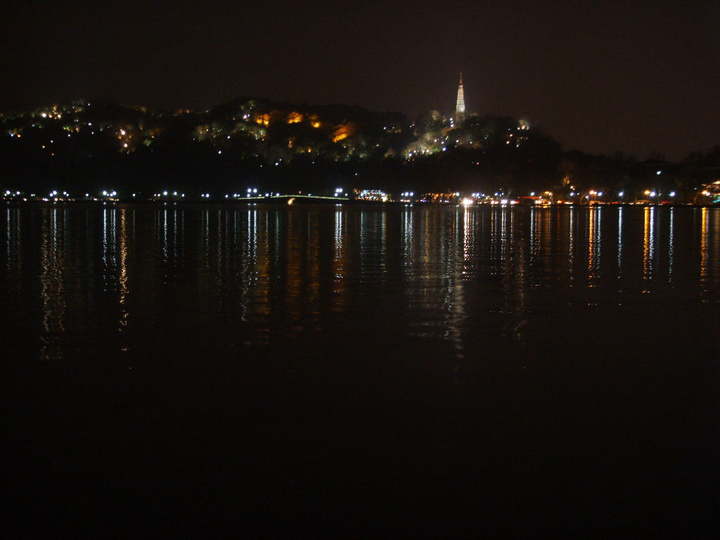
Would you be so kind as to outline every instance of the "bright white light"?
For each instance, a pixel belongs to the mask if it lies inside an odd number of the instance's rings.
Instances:
[[[474,201],[472,200],[474,199],[468,198],[467,197],[462,199],[461,204],[466,207],[472,205]]]
[[[619,197],[623,197],[624,196],[624,192],[622,191],[618,193]]]
[[[669,195],[670,197],[674,197],[676,194],[676,192],[674,191],[670,192]]]

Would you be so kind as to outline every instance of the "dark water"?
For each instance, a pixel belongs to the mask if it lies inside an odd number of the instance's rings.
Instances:
[[[0,321],[4,512],[13,535],[57,534],[149,537],[168,532],[208,536],[235,532],[261,536],[443,536],[644,533],[714,536],[720,528],[720,208],[528,208],[176,206],[6,206],[0,208]]]

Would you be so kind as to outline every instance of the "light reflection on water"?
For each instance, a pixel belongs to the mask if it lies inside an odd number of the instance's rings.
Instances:
[[[622,279],[622,266],[623,244],[623,218],[624,208],[620,207],[618,210],[617,226],[618,230],[617,237],[617,278],[618,280]]]
[[[671,207],[669,214],[669,221],[668,244],[668,260],[667,265],[668,269],[667,272],[668,276],[667,279],[668,283],[672,282],[673,271],[674,261],[674,246],[675,226],[674,221],[675,213],[675,209]]]
[[[590,207],[588,211],[588,225],[589,229],[588,236],[588,287],[594,287],[600,275],[601,259],[601,229],[602,207],[596,205]]]
[[[249,536],[341,531],[357,536],[401,530],[445,537],[485,528],[495,534],[511,521],[513,537],[544,530],[582,536],[613,523],[610,534],[652,528],[704,534],[717,524],[718,384],[720,297],[720,208],[497,208],[317,206],[99,206],[75,204],[11,206],[0,209],[0,342],[8,439],[7,482],[25,521],[40,515],[74,530],[96,514],[98,531],[131,520],[132,533],[194,523],[203,534],[216,522],[221,536],[248,522]],[[368,515],[384,513],[386,520],[367,530]]]
[[[43,213],[42,219],[41,262],[40,282],[41,286],[42,323],[40,360],[57,360],[62,359],[62,338],[65,331],[65,318],[66,310],[65,287],[66,233],[67,209],[54,208]]]
[[[443,341],[451,345],[458,360],[484,343],[525,343],[537,324],[534,314],[545,309],[568,310],[574,306],[619,305],[633,301],[636,292],[717,303],[720,295],[720,210],[712,208],[693,209],[652,207],[543,209],[535,208],[358,207],[341,205],[329,207],[103,207],[7,207],[3,213],[2,301],[16,309],[26,328],[39,328],[38,357],[47,360],[64,359],[68,341],[77,349],[87,328],[99,333],[95,340],[128,354],[153,332],[170,332],[181,340],[204,331],[209,339],[234,347],[302,340],[327,329],[345,334],[394,331],[410,339]]]
[[[655,231],[656,207],[644,207],[644,232],[643,255],[643,265],[644,279],[649,282],[653,277],[653,268],[655,260]],[[644,292],[648,292],[646,289]]]
[[[128,255],[131,220],[127,215],[131,212],[134,217],[134,212],[123,208],[119,210],[120,216],[120,222],[118,226],[120,231],[119,242],[117,249],[119,257],[118,282],[119,287],[118,298],[120,309],[118,324],[118,332],[123,335],[129,323],[129,313],[127,309],[127,302],[130,291],[129,286],[128,263]],[[124,342],[121,346],[121,352],[128,352],[128,347]]]
[[[574,279],[575,272],[574,267],[576,244],[575,229],[577,225],[577,211],[573,206],[569,211],[568,227],[567,258],[567,267],[571,280]]]

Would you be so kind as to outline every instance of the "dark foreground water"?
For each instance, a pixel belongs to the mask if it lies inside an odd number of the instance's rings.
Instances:
[[[720,529],[720,208],[523,208],[188,206],[0,206],[0,314],[3,528],[15,537],[62,532],[74,536],[155,536],[168,532],[212,537],[234,532],[260,536],[497,536],[548,533],[576,535],[621,533],[714,536]]]

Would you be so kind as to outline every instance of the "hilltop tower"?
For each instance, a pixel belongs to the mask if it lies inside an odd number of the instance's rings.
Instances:
[[[462,73],[460,73],[459,83],[457,92],[457,96],[455,116],[455,124],[461,124],[465,119],[466,113],[464,97],[464,93],[462,77]]]

